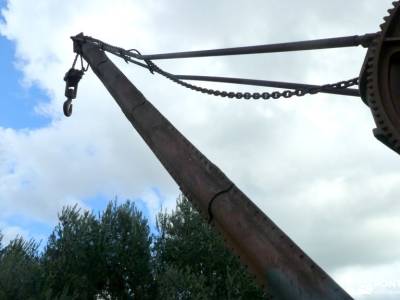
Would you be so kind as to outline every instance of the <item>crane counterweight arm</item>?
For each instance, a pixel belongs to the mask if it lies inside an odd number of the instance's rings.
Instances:
[[[324,300],[352,299],[335,281],[314,262],[275,224],[222,172],[186,139],[142,94],[110,60],[98,46],[81,41],[75,48],[85,59],[116,101],[125,115],[159,160],[179,186],[182,191],[205,217],[212,217],[211,223],[225,238],[230,246],[269,294],[277,299],[292,300]]]

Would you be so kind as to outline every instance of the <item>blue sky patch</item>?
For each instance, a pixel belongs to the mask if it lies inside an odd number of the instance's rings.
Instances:
[[[0,127],[17,129],[28,128],[32,129],[46,126],[50,123],[50,119],[44,116],[37,114],[34,110],[35,106],[42,102],[50,101],[48,97],[44,91],[34,85],[26,87],[21,84],[24,75],[14,66],[15,58],[15,44],[4,37],[0,35],[0,78],[1,82],[0,111]],[[4,0],[0,2],[0,8],[4,8]]]
[[[154,213],[150,211],[146,203],[146,199],[143,199],[139,197],[129,198],[123,198],[116,195],[112,197],[103,194],[99,194],[85,199],[83,201],[96,215],[104,211],[108,203],[113,200],[117,199],[117,203],[120,204],[124,203],[126,200],[130,200],[134,202],[137,208],[142,212],[144,217],[148,219],[151,232],[156,234],[156,228],[154,223],[151,223],[152,220],[154,220],[154,216],[149,215]],[[154,188],[150,190],[155,193],[161,204],[163,200],[163,198],[161,194],[157,188]]]
[[[13,215],[8,217],[4,220],[7,226],[15,226],[27,231],[29,235],[25,238],[29,239],[33,238],[36,242],[40,243],[39,249],[42,251],[47,243],[47,240],[54,228],[54,225],[49,224],[45,222],[36,221],[29,217],[24,215]]]

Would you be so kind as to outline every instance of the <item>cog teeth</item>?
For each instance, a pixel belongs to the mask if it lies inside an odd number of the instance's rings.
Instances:
[[[400,155],[400,137],[399,130],[395,127],[386,111],[386,108],[383,106],[379,80],[381,64],[380,56],[382,55],[383,38],[390,34],[387,31],[394,26],[399,26],[399,20],[396,19],[400,17],[400,0],[392,2],[393,7],[388,10],[388,15],[382,18],[384,22],[380,25],[381,30],[369,46],[365,61],[366,66],[363,71],[364,80],[363,91],[364,96],[363,100],[369,107],[372,113],[375,122],[377,126],[377,130],[375,136],[384,144],[395,151]],[[396,28],[395,36],[398,37],[399,35]]]

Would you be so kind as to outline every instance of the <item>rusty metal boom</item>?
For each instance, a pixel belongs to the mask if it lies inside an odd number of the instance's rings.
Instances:
[[[197,149],[160,113],[106,56],[106,51],[167,78],[180,85],[195,91],[229,99],[259,100],[280,99],[303,96],[307,94],[328,93],[359,97],[370,107],[376,126],[373,132],[377,139],[400,155],[400,38],[400,1],[395,1],[378,32],[361,35],[285,43],[229,48],[145,55],[134,49],[128,50],[108,44],[94,38],[80,34],[72,38],[74,42],[74,50],[77,54],[71,69],[65,74],[67,100],[64,104],[64,114],[69,117],[72,112],[72,99],[75,99],[79,81],[86,70],[83,66],[83,57],[116,101],[125,115],[176,182],[187,197],[208,220],[224,237],[228,245],[239,257],[272,299],[291,300],[347,300],[352,299],[332,278],[309,257],[270,219],[222,172]],[[295,51],[360,46],[368,49],[359,77],[331,84],[317,85],[262,80],[225,77],[190,75],[178,75],[164,71],[151,60],[213,56],[250,54]],[[186,81],[208,81],[271,87],[288,90],[269,92],[232,92],[206,88],[189,83]],[[79,56],[81,60],[81,71],[74,68]],[[358,89],[350,88],[358,84]]]
[[[125,115],[179,186],[182,191],[209,221],[221,232],[228,244],[273,299],[292,300],[339,300],[352,299],[332,278],[309,257],[272,221],[222,172],[185,138],[141,93],[109,59],[104,52],[98,46],[82,42],[75,42],[75,49],[88,63],[118,104]]]

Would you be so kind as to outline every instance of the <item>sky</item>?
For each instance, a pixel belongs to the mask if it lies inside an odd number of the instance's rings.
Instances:
[[[18,235],[45,241],[57,221],[57,214],[63,206],[77,203],[84,208],[97,211],[103,209],[108,201],[115,198],[135,200],[154,225],[154,216],[161,208],[172,209],[180,190],[132,127],[95,75],[89,70],[80,83],[72,117],[64,118],[62,111],[65,84],[62,78],[74,59],[70,37],[81,32],[125,48],[135,48],[146,54],[201,49],[241,46],[369,33],[376,32],[392,1],[383,0],[323,1],[312,0],[288,1],[236,0],[171,1],[101,0],[68,1],[54,0],[0,0],[0,79],[0,227],[7,241]],[[263,102],[231,101],[196,93],[116,58],[111,58],[142,92],[191,142],[222,170],[307,253],[357,300],[399,299],[400,293],[400,183],[400,157],[373,138],[374,123],[369,109],[358,98],[320,94],[294,99]],[[366,50],[359,47],[291,53],[160,61],[160,66],[173,73],[240,77],[322,84],[358,77]],[[238,91],[264,91],[260,88],[204,83],[203,86]]]

